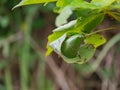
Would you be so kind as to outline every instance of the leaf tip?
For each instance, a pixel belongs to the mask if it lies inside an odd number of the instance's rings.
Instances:
[[[12,10],[14,10],[14,9],[24,5],[25,1],[26,0],[24,0],[22,1],[13,7]]]
[[[13,10],[18,7],[20,6],[18,5],[15,6],[11,9]]]

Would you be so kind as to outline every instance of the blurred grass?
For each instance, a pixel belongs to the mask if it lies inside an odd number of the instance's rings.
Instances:
[[[6,86],[7,90],[13,90],[12,84],[11,73],[8,67],[5,71],[5,76]]]
[[[30,81],[30,77],[32,81],[32,78],[30,72],[31,65],[34,65],[35,61],[36,61],[35,58],[37,57],[34,57],[36,53],[35,52],[31,53],[31,49],[33,51],[31,47],[31,43],[30,40],[33,28],[37,29],[43,27],[44,20],[40,19],[43,21],[38,22],[38,20],[34,23],[33,19],[38,11],[41,10],[51,11],[54,5],[48,5],[49,8],[43,8],[41,9],[41,5],[32,6],[30,7],[26,7],[23,9],[19,9],[12,11],[11,10],[14,5],[18,3],[15,1],[14,0],[11,4],[9,1],[10,0],[1,0],[0,3],[0,31],[1,37],[0,35],[1,40],[0,43],[3,48],[1,55],[4,55],[0,58],[5,58],[5,60],[0,61],[0,70],[3,70],[5,67],[5,86],[1,86],[0,89],[1,90],[13,90],[13,84],[12,80],[14,77],[12,76],[11,69],[12,66],[7,64],[11,62],[13,62],[15,61],[10,59],[12,58],[12,59],[16,58],[19,60],[20,76],[20,82],[21,86],[20,90],[30,90],[28,89],[32,86],[28,86],[32,84],[34,85],[34,82]],[[42,61],[40,56],[38,63],[39,70],[37,84],[38,89],[36,87],[36,90],[40,90],[40,89],[45,90],[52,90],[51,84],[52,85],[51,81],[45,79],[45,63],[43,63],[43,59]],[[14,40],[9,39],[9,35],[11,35],[17,32],[21,32],[22,34],[23,35],[19,37],[23,37],[21,40],[21,41],[14,42]],[[7,41],[6,38],[6,37],[8,37]],[[34,87],[33,90],[35,90]],[[16,47],[11,47],[14,46]],[[2,89],[5,88],[7,89]],[[14,37],[15,39],[15,36]],[[32,57],[34,58],[31,58]],[[31,64],[30,63],[31,61]],[[44,89],[45,88],[47,89]]]
[[[119,40],[120,40],[119,31],[106,33],[105,34],[106,37],[110,35],[108,43],[102,48],[101,46],[98,50],[98,51],[93,59],[88,63],[82,65],[72,64],[74,65],[68,64],[67,64],[61,60],[59,60],[58,56],[53,54],[49,59],[44,56],[47,37],[47,35],[52,32],[51,31],[54,27],[54,19],[56,15],[52,13],[52,10],[55,5],[52,3],[48,4],[45,8],[41,5],[34,5],[22,7],[18,8],[13,11],[11,10],[13,6],[14,6],[20,1],[14,0],[15,1],[5,0],[0,0],[0,90],[65,90],[64,88],[68,87],[72,90],[107,90],[106,87],[107,88],[111,88],[112,89],[108,89],[109,90],[119,90],[119,78],[120,73],[119,65],[120,67],[119,60],[120,49]],[[113,89],[112,85],[116,88]],[[113,51],[111,51],[111,48],[113,48]],[[75,18],[74,15],[73,18]],[[103,24],[104,25],[108,23]],[[114,37],[112,36],[115,35]],[[109,68],[107,67],[110,66]]]

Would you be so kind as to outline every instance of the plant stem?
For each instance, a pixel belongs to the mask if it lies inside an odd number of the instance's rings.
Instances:
[[[30,45],[30,41],[32,26],[31,28],[32,25],[33,17],[38,9],[38,7],[32,7],[34,8],[31,8],[35,10],[30,10],[27,14],[26,20],[24,24],[25,24],[25,27],[23,31],[25,32],[23,32],[24,36],[24,42],[23,40],[21,51],[22,49],[20,59],[20,66],[21,80],[21,90],[28,90],[28,79],[29,81],[28,77],[29,73],[28,75],[29,71],[28,73],[29,66],[30,52],[30,47],[31,49]]]
[[[117,29],[117,27],[109,27],[111,28],[106,28],[98,30],[89,34],[85,35],[85,37],[87,37],[94,34],[105,31],[114,30],[112,29]]]
[[[7,67],[5,71],[5,76],[6,86],[7,90],[13,90],[12,86],[12,82],[11,75],[9,68]]]

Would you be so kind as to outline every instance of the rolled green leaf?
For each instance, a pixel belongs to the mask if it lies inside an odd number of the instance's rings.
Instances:
[[[61,49],[62,54],[67,57],[69,58],[73,58],[77,56],[78,50],[83,40],[82,36],[80,35],[74,35],[72,36],[63,42]]]

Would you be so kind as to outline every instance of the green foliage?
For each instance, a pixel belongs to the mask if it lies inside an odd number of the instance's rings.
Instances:
[[[79,52],[79,59],[80,57],[79,61],[76,62],[79,64],[81,64],[89,61],[93,56],[95,52],[95,49],[92,44],[84,44],[86,45],[82,45],[79,49],[78,54]]]
[[[91,44],[96,48],[101,45],[105,43],[106,42],[105,38],[101,35],[97,34],[92,34],[94,35],[91,35],[87,37],[86,36],[85,43],[87,44]]]
[[[82,42],[82,36],[80,35],[76,35],[78,34],[71,36],[66,40],[64,41],[62,46],[61,49],[62,53],[67,57],[69,58],[73,58],[77,56],[78,50]]]
[[[102,13],[98,13],[100,14],[93,14],[88,16],[90,17],[86,17],[82,19],[80,19],[78,18],[76,26],[77,26],[78,30],[83,32],[84,33],[89,33],[95,28],[102,22],[104,18],[104,14]]]
[[[23,0],[17,5],[12,9],[25,5],[33,4],[46,3],[56,1],[58,0]]]
[[[56,19],[56,26],[60,26],[66,23],[67,23],[67,19],[72,15],[72,12],[71,7],[67,6],[62,10],[62,11],[58,17]]]
[[[120,21],[119,6],[120,8],[120,1],[116,0],[92,0],[89,2],[88,2],[85,0],[41,0],[24,0],[21,2],[16,6],[14,7],[17,7],[30,4],[42,3],[46,3],[54,1],[56,1],[56,12],[60,13],[59,14],[59,15],[56,19],[56,24],[57,28],[53,30],[53,34],[51,34],[48,38],[48,42],[47,47],[48,51],[47,51],[46,55],[50,55],[50,54],[53,50],[63,58],[66,62],[71,63],[80,63],[78,64],[84,63],[90,60],[94,54],[97,47],[105,43],[106,41],[104,37],[102,35],[96,34],[97,32],[92,33],[92,32],[104,19],[105,15],[107,15],[107,14],[111,16],[118,21]],[[66,23],[68,22],[67,20],[73,13],[77,16],[76,20],[70,21],[72,22]]]

